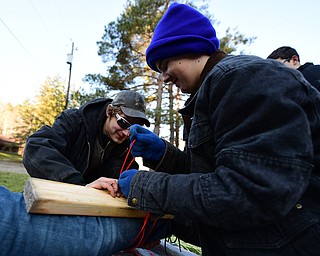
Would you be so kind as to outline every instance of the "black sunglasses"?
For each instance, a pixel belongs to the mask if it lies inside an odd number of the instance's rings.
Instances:
[[[117,123],[121,128],[125,129],[129,129],[132,124],[127,120],[123,117],[118,114],[116,114],[117,122]]]

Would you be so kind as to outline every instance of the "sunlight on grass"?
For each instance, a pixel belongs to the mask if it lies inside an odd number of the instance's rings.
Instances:
[[[22,192],[25,184],[28,177],[31,177],[27,174],[22,174],[6,172],[1,172],[0,170],[0,185],[6,187],[13,192]]]
[[[185,242],[181,240],[180,239],[180,244],[179,241],[173,234],[170,239],[170,243],[173,244],[177,245],[175,246],[179,246],[179,245],[186,250],[193,253],[197,255],[201,255],[202,253],[202,252],[201,248]]]
[[[1,152],[0,153],[0,160],[9,161],[15,161],[20,162],[22,161],[22,157],[16,154],[12,154]]]

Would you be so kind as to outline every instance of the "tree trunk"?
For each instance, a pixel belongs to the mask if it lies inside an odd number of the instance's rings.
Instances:
[[[160,132],[161,116],[162,109],[161,106],[162,102],[163,84],[163,78],[161,74],[159,74],[157,81],[158,85],[157,98],[157,103],[155,113],[155,120],[154,133],[159,136]]]
[[[180,100],[180,90],[181,89],[177,88],[176,96],[175,100],[176,104],[175,119],[175,146],[178,147],[179,147],[180,136],[179,129],[180,129],[181,117],[178,111],[180,108],[180,104],[179,106]]]
[[[174,139],[175,132],[174,134],[175,128],[174,116],[173,101],[174,97],[173,96],[173,85],[171,82],[168,86],[169,98],[169,121],[170,133],[170,137],[169,139],[170,143],[174,144]]]

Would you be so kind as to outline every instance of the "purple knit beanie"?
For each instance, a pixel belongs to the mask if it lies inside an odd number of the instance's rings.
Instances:
[[[216,36],[216,33],[209,19],[202,14],[200,12],[189,6],[184,4],[172,3],[169,7],[165,14],[156,26],[152,40],[146,51],[146,57],[147,63],[151,69],[159,72],[155,65],[157,61],[192,53],[210,55],[214,52],[219,49],[219,41]]]

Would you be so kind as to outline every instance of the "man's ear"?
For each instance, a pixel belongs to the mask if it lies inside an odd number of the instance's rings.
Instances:
[[[113,106],[110,104],[109,104],[106,109],[106,113],[107,117],[112,116],[113,112]]]
[[[293,55],[292,57],[294,64],[300,61],[299,60],[299,59],[297,55]]]

